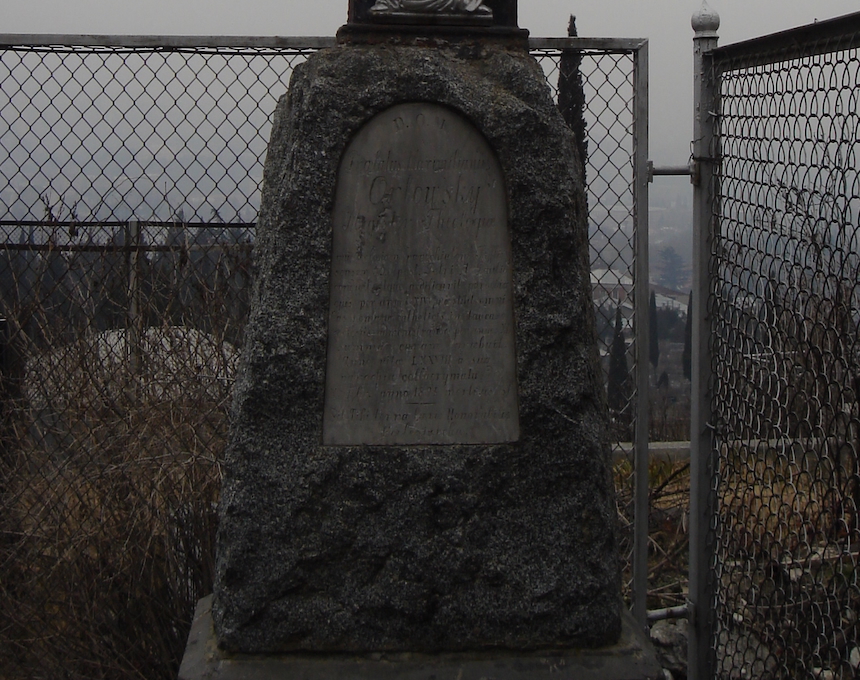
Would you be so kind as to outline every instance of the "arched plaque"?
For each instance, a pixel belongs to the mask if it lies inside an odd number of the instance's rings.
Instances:
[[[328,345],[323,440],[326,445],[488,444],[517,441],[519,437],[512,287],[512,260],[505,185],[499,163],[485,139],[469,121],[453,110],[427,102],[396,105],[371,119],[352,139],[340,164],[334,211]]]

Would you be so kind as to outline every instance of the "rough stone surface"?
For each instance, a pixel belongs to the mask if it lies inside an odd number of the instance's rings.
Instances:
[[[378,653],[358,655],[278,654],[264,656],[258,655],[232,654],[218,648],[213,630],[211,614],[211,595],[198,602],[178,676],[179,680],[315,680],[435,680],[439,678],[458,678],[462,680],[611,680],[656,680],[663,677],[647,635],[635,622],[628,611],[621,610],[622,626],[621,634],[616,644],[593,649],[560,649],[533,651],[513,650],[432,654],[408,653]]]
[[[671,677],[680,680],[687,678],[687,659],[688,631],[689,627],[687,619],[657,621],[650,629],[650,638],[654,646],[659,661],[662,667],[671,673]]]
[[[222,648],[251,653],[292,651],[351,652],[406,650],[418,652],[596,646],[614,643],[620,632],[618,564],[615,541],[615,512],[590,292],[585,204],[573,139],[553,104],[539,66],[525,52],[463,42],[456,47],[341,46],[314,55],[294,72],[289,94],[278,104],[267,161],[257,247],[259,268],[253,308],[243,350],[243,368],[235,390],[232,434],[224,465],[213,619]],[[506,179],[511,240],[520,437],[515,443],[489,445],[401,446],[322,446],[322,439],[333,206],[339,162],[351,137],[376,114],[399,102],[429,101],[452,107],[474,124],[497,155]]]

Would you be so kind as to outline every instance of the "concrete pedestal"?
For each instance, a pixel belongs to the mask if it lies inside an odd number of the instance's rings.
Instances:
[[[211,618],[211,595],[199,601],[179,675],[180,680],[479,680],[536,680],[545,678],[555,680],[652,680],[663,676],[650,642],[625,609],[622,613],[622,635],[616,644],[596,649],[517,651],[494,650],[480,653],[416,654],[411,653],[354,655],[318,654],[262,655],[230,654],[218,649]]]

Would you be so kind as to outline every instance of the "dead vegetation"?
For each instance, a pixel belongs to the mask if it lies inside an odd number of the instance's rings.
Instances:
[[[748,658],[758,667],[757,678],[797,678],[811,669],[815,677],[854,678],[860,666],[860,590],[858,584],[860,529],[858,522],[856,457],[836,455],[845,448],[844,443],[814,439],[752,440],[723,447],[722,455],[728,462],[719,480],[718,493],[722,510],[717,539],[721,563],[718,617],[721,653],[724,659]]]
[[[689,460],[674,460],[667,458],[655,458],[649,464],[649,491],[648,588],[647,605],[650,610],[684,605],[688,592],[688,550],[689,542],[688,523],[689,501]],[[634,508],[633,503],[634,476],[631,462],[625,459],[616,463],[614,471],[621,538],[623,593],[627,601],[631,600],[632,574],[630,567],[632,561]]]
[[[110,252],[82,263],[75,254],[18,252],[0,263],[7,285],[0,290],[0,315],[7,319],[0,387],[0,612],[0,677],[46,679],[175,678],[197,599],[211,592],[217,505],[221,484],[219,460],[225,444],[230,391],[238,352],[225,338],[242,334],[232,323],[242,306],[229,304],[236,289],[223,284],[223,250],[192,268],[171,253],[158,260],[139,259],[138,315],[128,319],[112,313],[130,298],[128,269]]]
[[[4,481],[0,512],[0,574],[0,607],[5,614],[0,643],[8,677],[61,678],[174,678],[196,600],[211,589],[216,505],[221,484],[217,458],[224,441],[226,388],[220,404],[205,393],[202,400],[189,384],[183,396],[151,401],[132,389],[87,400],[63,399],[63,411],[52,414],[52,395],[47,394],[37,413],[22,402],[12,416],[7,435],[10,444],[0,462],[0,476]],[[92,385],[74,382],[74,386],[91,391]]]

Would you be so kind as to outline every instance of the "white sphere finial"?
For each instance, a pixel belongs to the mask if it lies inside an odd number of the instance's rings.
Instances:
[[[696,37],[717,37],[717,32],[720,25],[720,18],[717,12],[710,7],[706,0],[703,0],[701,8],[692,16],[691,24],[696,34]]]

